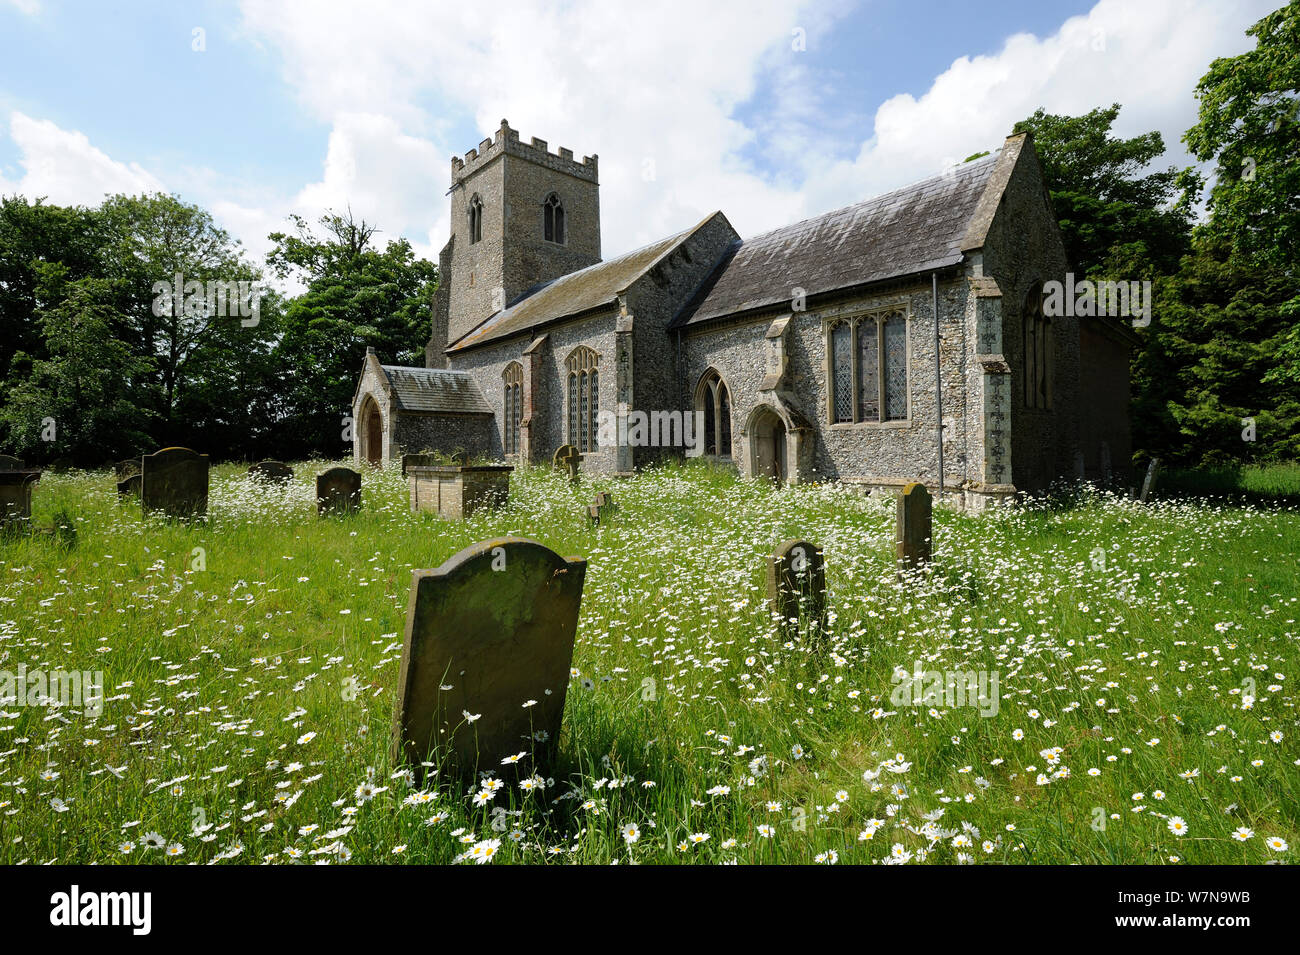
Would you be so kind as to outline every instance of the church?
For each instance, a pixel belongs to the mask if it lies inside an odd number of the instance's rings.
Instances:
[[[1123,479],[1130,463],[1129,355],[1136,338],[1123,320],[1045,314],[1043,283],[1064,280],[1069,267],[1031,136],[1011,135],[997,151],[892,192],[748,239],[740,236],[720,210],[646,247],[604,261],[601,257],[598,159],[522,138],[504,119],[494,136],[450,163],[451,236],[443,250],[424,367],[392,366],[368,349],[354,398],[355,461],[381,464],[407,453],[460,451],[513,464],[544,463],[564,444],[578,448],[584,472],[625,475],[670,455],[697,454],[732,464],[744,475],[791,483],[836,481],[887,492],[917,480],[961,505],[976,509],[1062,478]],[[651,442],[624,424],[638,415],[662,422],[666,433]]]

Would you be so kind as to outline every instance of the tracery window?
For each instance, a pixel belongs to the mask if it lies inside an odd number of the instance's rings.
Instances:
[[[523,404],[522,398],[523,370],[519,362],[511,362],[503,372],[504,411],[503,418],[503,444],[506,455],[519,453],[521,446],[520,438]]]
[[[598,370],[599,354],[587,346],[580,346],[572,351],[566,360],[568,376],[568,443],[576,447],[583,454],[595,449],[599,412],[599,375]]]
[[[889,311],[836,320],[829,325],[827,338],[829,381],[831,393],[831,423],[855,423],[905,420],[908,416],[909,377],[907,347],[907,318],[902,310],[894,309]]]

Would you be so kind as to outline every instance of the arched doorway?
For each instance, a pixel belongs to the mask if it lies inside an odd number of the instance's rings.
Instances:
[[[380,466],[383,462],[383,433],[382,416],[375,400],[368,396],[363,403],[360,426],[360,442],[364,461],[373,466]]]
[[[780,416],[770,407],[762,407],[756,410],[749,427],[752,444],[752,475],[768,477],[780,483],[786,483],[788,476],[786,453],[786,426]]]

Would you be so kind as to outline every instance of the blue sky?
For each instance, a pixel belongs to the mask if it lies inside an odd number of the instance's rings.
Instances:
[[[432,257],[446,238],[448,158],[475,146],[505,115],[519,132],[601,157],[604,252],[609,256],[680,229],[720,207],[744,235],[847,204],[938,171],[976,150],[996,147],[1015,121],[1039,106],[1074,113],[1117,100],[1125,105],[1119,132],[1163,131],[1173,161],[1187,161],[1177,141],[1196,111],[1191,89],[1212,58],[1248,48],[1244,29],[1276,4],[1182,0],[953,3],[763,0],[623,5],[604,0],[539,5],[315,2],[57,3],[52,0],[0,0],[0,193],[46,194],[55,202],[96,202],[106,192],[163,188],[207,207],[257,255],[290,211],[312,216],[345,203]]]

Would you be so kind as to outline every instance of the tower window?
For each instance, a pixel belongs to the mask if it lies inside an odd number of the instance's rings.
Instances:
[[[482,202],[476,194],[470,200],[468,213],[469,235],[469,240],[471,244],[479,242],[482,238]]]
[[[558,196],[552,193],[545,202],[543,208],[543,231],[545,240],[559,244],[565,244],[565,214],[563,206]]]

